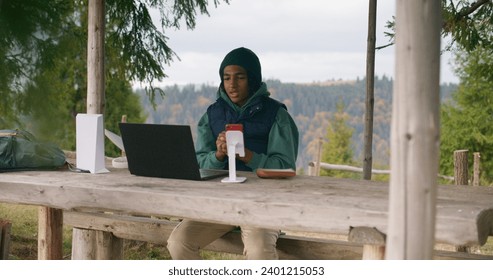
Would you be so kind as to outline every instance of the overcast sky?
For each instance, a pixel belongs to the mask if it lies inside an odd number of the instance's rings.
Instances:
[[[215,85],[219,83],[218,68],[226,53],[235,48],[243,46],[252,49],[260,57],[264,79],[274,78],[286,82],[310,83],[335,79],[350,80],[364,77],[366,72],[366,48],[368,17],[368,0],[231,0],[229,5],[222,3],[216,8],[209,7],[210,17],[199,15],[195,30],[168,30],[164,33],[169,39],[168,44],[180,57],[181,61],[176,60],[164,71],[170,76],[162,82],[167,85],[172,84],[199,84],[206,83]],[[384,36],[386,22],[395,14],[395,0],[378,0],[376,46],[388,44],[388,38]],[[376,75],[394,77],[394,46],[376,52]],[[449,64],[449,55],[442,56],[441,82],[457,82]]]

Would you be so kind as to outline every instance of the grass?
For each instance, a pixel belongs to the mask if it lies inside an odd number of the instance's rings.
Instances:
[[[14,260],[37,260],[37,240],[38,224],[37,220],[38,214],[38,206],[23,205],[0,203],[0,220],[6,220],[12,222],[10,250],[9,259]],[[123,255],[126,260],[167,260],[171,259],[168,251],[165,246],[151,243],[131,240],[124,240],[124,250]],[[71,259],[72,227],[64,226],[63,231],[63,259]],[[230,254],[202,251],[201,254],[204,259],[242,259],[242,256]]]
[[[18,260],[37,260],[37,224],[38,206],[33,206],[21,205],[0,203],[0,220],[6,220],[12,222],[10,252],[9,259]],[[167,260],[171,259],[168,251],[165,246],[146,242],[129,240],[124,240],[124,250],[123,255],[125,260]],[[71,252],[72,227],[64,226],[63,233],[63,253],[64,259],[71,259]],[[219,253],[207,251],[201,251],[202,259],[219,260],[243,259],[243,256],[224,253]],[[490,237],[485,245],[479,248],[481,254],[489,255],[493,255],[493,237]]]
[[[19,205],[13,204],[6,204],[0,203],[0,219],[12,222],[11,235],[10,254],[9,258],[15,260],[33,260],[37,259],[37,241],[38,223],[37,219],[38,215],[38,207],[34,206]],[[71,236],[72,232],[70,227],[64,227],[63,232],[63,245],[62,249],[64,258],[70,258],[71,250]]]

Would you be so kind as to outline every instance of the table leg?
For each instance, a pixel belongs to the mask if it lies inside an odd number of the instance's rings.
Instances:
[[[73,228],[72,249],[72,260],[121,260],[123,257],[123,239],[116,237],[110,232],[77,228]]]
[[[63,237],[63,211],[59,209],[55,209],[53,208],[40,206],[38,212],[38,260],[59,260],[63,259],[62,249]]]
[[[350,227],[350,229],[347,241],[363,245],[363,254],[362,259],[367,260],[383,260],[385,256],[386,235],[375,228],[367,227]]]

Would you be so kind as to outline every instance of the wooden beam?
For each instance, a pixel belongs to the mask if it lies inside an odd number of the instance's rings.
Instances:
[[[178,222],[161,219],[97,213],[65,212],[64,219],[65,224],[77,227],[78,232],[92,232],[99,234],[98,232],[110,233],[115,237],[123,239],[142,241],[149,242],[155,244],[166,245],[167,239]],[[309,259],[313,260],[320,259],[336,260],[341,259],[360,259],[362,255],[362,247],[357,244],[344,241],[332,240],[326,240],[288,235],[281,235],[277,245],[278,253],[280,259]],[[205,250],[243,255],[243,246],[239,232],[231,232],[206,247]],[[78,248],[80,242],[84,243],[95,244],[87,238],[78,238],[72,242],[73,254],[72,259],[105,259],[101,257],[97,257],[97,252],[100,246],[95,246],[92,250],[82,254]],[[115,255],[106,255],[107,259],[117,259],[118,253]],[[88,248],[83,244],[82,248]]]
[[[397,0],[396,5],[396,71],[394,87],[391,130],[391,169],[389,199],[389,219],[387,235],[386,259],[431,259],[433,252],[436,209],[439,132],[439,92],[441,5],[440,1],[432,0],[415,1]]]
[[[480,184],[480,175],[481,171],[480,164],[480,157],[481,157],[479,152],[475,152],[474,154],[473,152],[473,181],[472,185],[475,186],[479,186]]]
[[[372,153],[373,131],[374,100],[374,83],[375,61],[376,28],[377,0],[369,0],[368,25],[367,50],[366,75],[366,91],[365,114],[364,144],[363,174],[363,179],[367,180],[371,180],[372,170]]]
[[[355,260],[365,258],[364,247],[361,242],[367,242],[367,246],[378,246],[383,245],[385,236],[374,228],[359,227],[351,230],[347,241],[304,237],[299,235],[281,235],[277,243],[278,254],[280,259],[293,260],[299,259],[308,260]],[[65,224],[78,227],[80,232],[84,229],[95,234],[99,232],[111,233],[118,238],[148,242],[161,245],[166,245],[166,240],[178,222],[164,219],[150,218],[111,214],[74,212],[64,212],[64,220]],[[206,250],[241,255],[243,251],[243,246],[239,232],[232,232],[225,235],[205,248]],[[485,259],[493,259],[493,256],[436,250],[433,259]],[[87,259],[95,259],[97,248],[91,253],[86,254]],[[85,259],[79,254],[75,259]],[[73,250],[77,250],[76,242],[73,246]],[[371,260],[379,257],[370,256]],[[115,259],[118,254],[110,257]],[[380,249],[380,254],[384,253]]]
[[[77,210],[122,212],[135,215],[183,217],[217,223],[242,224],[266,228],[277,228],[282,230],[347,235],[350,226],[356,227],[363,226],[375,227],[387,234],[388,216],[389,188],[388,183],[364,180],[353,180],[299,175],[286,180],[266,180],[247,172],[240,174],[248,176],[248,184],[232,188],[217,183],[219,179],[205,181],[169,180],[131,175],[127,170],[113,169],[110,173],[95,175],[62,171],[45,172],[41,171],[3,173],[0,177],[0,202],[17,203],[45,206],[65,210]],[[464,186],[439,186],[438,191],[436,233],[436,242],[457,245],[483,245],[490,234],[493,221],[493,189],[484,187]]]
[[[86,110],[87,114],[104,114],[105,104],[104,45],[105,29],[105,0],[88,0],[88,32],[87,55],[87,97]],[[84,230],[73,229],[73,242],[79,242],[78,250],[75,254],[75,258],[90,259],[96,258],[95,252],[96,244],[96,237],[92,231],[88,232]],[[74,258],[74,254],[71,256]]]
[[[6,260],[9,258],[10,242],[11,228],[12,224],[9,222],[0,220],[0,260]]]
[[[105,88],[104,65],[104,44],[105,22],[105,0],[88,0],[88,34],[87,57],[87,114],[104,114],[105,101]]]
[[[63,241],[63,211],[59,209],[56,209],[48,207],[44,207],[40,206],[38,210],[38,259],[43,260],[59,260],[63,259],[62,247]]]

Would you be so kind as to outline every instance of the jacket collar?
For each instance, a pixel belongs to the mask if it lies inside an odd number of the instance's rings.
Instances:
[[[218,99],[222,99],[232,108],[238,113],[241,113],[245,111],[250,107],[256,105],[262,97],[266,97],[270,96],[270,94],[267,90],[267,85],[263,82],[262,82],[260,87],[247,101],[242,107],[240,107],[232,102],[224,90],[220,87],[219,88],[217,93],[218,97]]]

